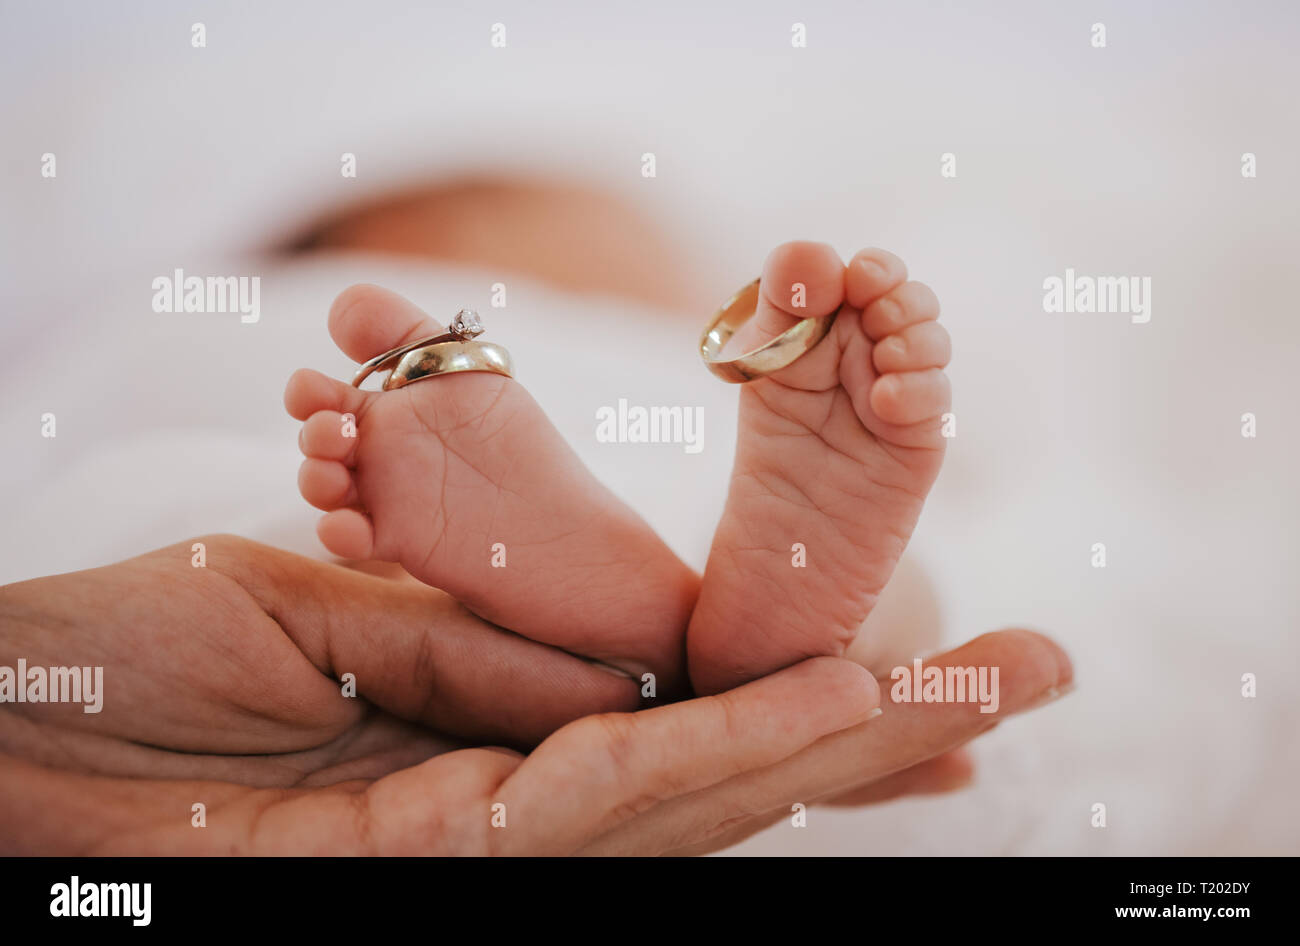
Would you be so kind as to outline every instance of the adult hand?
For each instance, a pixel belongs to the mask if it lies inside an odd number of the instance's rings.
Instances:
[[[103,569],[16,584],[0,591],[0,664],[104,666],[103,713],[85,714],[79,704],[9,704],[0,715],[0,806],[11,851],[37,853],[657,853],[726,842],[762,826],[791,801],[811,800],[865,781],[888,790],[888,775],[957,745],[997,719],[934,706],[866,721],[879,699],[879,685],[856,663],[828,658],[812,660],[725,694],[634,714],[611,712],[636,706],[637,686],[563,653],[487,625],[433,589],[388,581],[228,537],[205,538],[207,568],[192,568],[189,542]],[[1002,716],[1027,702],[1020,697],[1062,683],[1063,656],[1040,637],[1002,636]],[[528,756],[485,743],[530,744],[559,728]],[[354,673],[358,699],[345,698],[337,678]]]

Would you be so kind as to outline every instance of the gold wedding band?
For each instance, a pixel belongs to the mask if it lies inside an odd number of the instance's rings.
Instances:
[[[465,371],[487,372],[513,377],[513,368],[510,355],[505,348],[488,342],[466,341],[451,341],[426,345],[407,352],[400,358],[383,385],[385,391],[394,390],[419,380],[437,375]]]
[[[385,391],[394,390],[421,379],[441,374],[468,371],[488,372],[513,377],[513,364],[508,351],[500,345],[473,340],[484,331],[480,318],[473,310],[461,309],[449,325],[447,333],[425,337],[391,349],[365,362],[354,375],[352,386],[359,387],[372,372],[392,369],[381,388]]]
[[[829,332],[838,312],[818,317],[805,318],[775,338],[754,350],[728,360],[718,360],[717,356],[736,331],[755,313],[759,294],[760,281],[756,279],[731,297],[715,314],[701,336],[700,347],[702,359],[710,372],[728,383],[744,383],[773,373],[790,365],[817,345]]]

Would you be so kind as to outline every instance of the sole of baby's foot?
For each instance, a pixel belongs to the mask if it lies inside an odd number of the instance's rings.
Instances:
[[[697,576],[673,555],[647,524],[591,475],[525,389],[514,379],[486,372],[459,372],[423,379],[392,391],[367,391],[307,369],[291,377],[284,399],[290,414],[304,422],[299,442],[305,457],[298,481],[304,499],[326,512],[317,531],[327,549],[347,559],[398,562],[418,580],[446,591],[477,615],[523,636],[616,666],[635,676],[654,672],[658,691],[671,692],[684,682],[683,635],[698,586]],[[393,347],[446,330],[406,299],[378,287],[358,285],[344,292],[331,307],[330,334],[345,354],[360,363]]]
[[[814,243],[790,243],[777,248],[764,264],[757,312],[735,337],[727,354],[754,349],[804,318],[838,313],[827,337],[795,362],[769,376],[746,383],[740,393],[738,444],[727,504],[715,537],[688,635],[688,664],[695,691],[706,694],[725,690],[808,657],[841,654],[854,639],[897,565],[941,466],[944,452],[943,417],[952,397],[944,369],[951,355],[947,332],[937,323],[938,299],[924,284],[909,282],[903,261],[883,250],[862,250],[846,267],[831,247]]]

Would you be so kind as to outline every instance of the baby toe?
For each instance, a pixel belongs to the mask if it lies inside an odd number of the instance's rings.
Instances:
[[[328,325],[331,336],[342,351],[357,362],[364,362],[395,347],[425,336],[438,334],[444,330],[417,306],[398,294],[378,286],[362,284],[345,289],[332,304],[328,319]]]
[[[798,319],[825,315],[839,307],[843,298],[843,263],[833,247],[827,244],[805,241],[792,241],[779,246],[769,254],[762,267],[760,315],[764,306]]]
[[[319,411],[326,410],[359,414],[370,394],[341,381],[311,369],[299,369],[290,378],[286,386],[284,404],[289,414],[297,420],[304,421]]]
[[[333,510],[354,504],[358,501],[356,487],[349,470],[341,462],[308,457],[300,467],[298,482],[301,495],[308,503],[322,510]]]
[[[818,317],[834,312],[843,301],[844,283],[843,263],[834,249],[827,244],[805,241],[793,241],[780,245],[770,253],[762,268],[759,297],[754,314],[739,330],[728,348],[736,354],[758,348],[805,318]]]
[[[354,464],[357,439],[357,424],[356,415],[332,410],[322,410],[311,415],[304,424],[299,437],[299,446],[305,456],[325,460],[337,461],[349,467]]]
[[[917,424],[937,417],[949,409],[951,401],[951,387],[946,374],[937,367],[924,370],[893,373],[882,376],[872,386],[870,397],[870,408],[881,421],[899,427]]]
[[[863,329],[874,342],[901,331],[908,326],[919,322],[936,320],[939,315],[939,301],[934,292],[923,283],[909,281],[898,286],[865,307],[861,315]]]
[[[907,326],[897,333],[887,336],[874,345],[872,355],[875,368],[879,373],[919,371],[928,368],[944,368],[951,358],[951,341],[947,330],[936,321],[923,321]]]
[[[850,306],[856,309],[864,309],[872,302],[903,283],[907,277],[907,268],[903,260],[894,254],[878,248],[860,250],[848,264],[845,274],[845,297]]]
[[[319,520],[317,533],[323,545],[334,554],[343,558],[361,561],[371,559],[374,551],[374,531],[372,522],[365,514],[355,509],[339,509],[328,513]]]

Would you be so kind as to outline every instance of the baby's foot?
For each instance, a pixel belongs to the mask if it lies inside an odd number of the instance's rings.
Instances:
[[[530,638],[611,663],[637,675],[647,670],[657,674],[658,689],[671,690],[682,676],[683,634],[698,583],[694,574],[671,553],[650,527],[592,476],[521,385],[501,375],[467,371],[423,380],[389,392],[365,391],[308,369],[292,376],[284,398],[290,414],[305,422],[299,441],[306,456],[298,481],[305,500],[326,511],[317,531],[326,548],[347,559],[396,561],[420,581],[443,589],[481,617]],[[341,349],[358,362],[443,329],[406,299],[374,286],[356,286],[344,292],[331,307],[330,333]],[[355,437],[345,435],[345,413],[355,416]]]
[[[935,322],[939,309],[935,294],[924,285],[907,281],[903,261],[882,250],[863,250],[846,266],[826,244],[788,243],[773,252],[764,265],[758,311],[732,342],[736,353],[756,347],[805,317],[827,315],[846,302],[827,337],[809,353],[773,375],[747,383],[740,393],[740,431],[728,502],[712,547],[698,603],[688,631],[689,670],[697,693],[718,692],[811,656],[841,654],[854,637],[895,569],[944,457],[941,415],[950,408],[950,386],[942,370],[951,355],[947,332]]]

